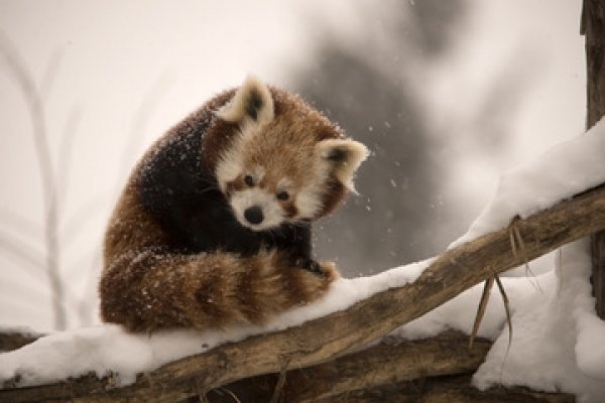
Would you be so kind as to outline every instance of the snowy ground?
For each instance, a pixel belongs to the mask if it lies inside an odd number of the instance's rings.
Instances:
[[[605,394],[605,324],[596,317],[589,283],[590,259],[584,242],[578,242],[561,249],[555,256],[554,270],[535,278],[504,278],[504,284],[511,301],[513,316],[513,339],[510,348],[502,304],[497,297],[492,298],[479,334],[496,340],[486,360],[474,376],[475,385],[483,389],[494,383],[529,386],[534,389],[575,393],[581,402],[600,402]],[[0,354],[0,382],[20,374],[22,385],[47,383],[93,371],[102,376],[110,371],[118,374],[122,384],[132,383],[137,373],[152,370],[166,363],[191,354],[201,353],[228,341],[236,341],[252,335],[284,329],[347,307],[379,291],[411,282],[428,266],[428,261],[389,270],[375,276],[338,280],[324,300],[285,313],[264,327],[240,327],[224,332],[165,332],[152,335],[131,335],[112,325],[99,326],[58,333],[41,339],[16,351]],[[516,215],[527,216],[584,190],[605,182],[605,119],[587,133],[554,148],[529,164],[515,168],[502,177],[496,194],[468,232],[455,245],[505,226]],[[483,285],[478,285],[424,316],[402,327],[396,333],[407,338],[430,337],[450,327],[469,333]]]

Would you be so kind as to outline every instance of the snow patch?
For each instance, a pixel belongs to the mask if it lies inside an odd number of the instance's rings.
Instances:
[[[575,348],[576,359],[578,367],[582,372],[589,376],[605,381],[605,343],[602,342],[605,340],[605,321],[601,320],[588,310],[578,312],[576,316],[577,338]]]
[[[592,187],[605,183],[605,159],[603,155],[605,148],[605,117],[589,131],[571,140],[557,145],[538,158],[529,163],[510,170],[501,177],[495,194],[484,210],[473,223],[467,233],[450,245],[452,248],[486,234],[506,227],[515,216],[526,217]]]
[[[475,319],[477,309],[484,287],[482,283],[471,288],[419,318],[412,321],[395,331],[393,335],[412,340],[431,337],[449,329],[457,330],[469,335]],[[552,287],[556,281],[554,273],[550,272],[535,278],[516,277],[508,278],[500,278],[503,284],[510,301],[511,312],[522,310],[534,297],[542,289]],[[485,314],[478,332],[478,336],[492,340],[499,336],[505,326],[506,316],[503,300],[494,286],[492,290]]]
[[[555,272],[556,283],[529,298],[524,305],[513,313],[513,339],[509,350],[508,332],[502,332],[493,345],[484,363],[475,374],[474,382],[477,387],[484,389],[495,384],[502,384],[506,386],[526,386],[533,389],[553,392],[560,391],[577,394],[580,402],[600,402],[605,393],[605,356],[603,352],[605,324],[594,315],[594,299],[591,295],[590,276],[590,257],[585,240],[563,247]]]

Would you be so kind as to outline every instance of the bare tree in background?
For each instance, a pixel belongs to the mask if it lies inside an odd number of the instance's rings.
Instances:
[[[64,208],[67,196],[74,152],[74,144],[82,109],[76,105],[68,116],[59,144],[57,155],[53,156],[50,149],[45,107],[60,65],[62,53],[55,52],[39,84],[35,80],[26,63],[8,38],[0,30],[0,63],[0,68],[6,66],[6,71],[13,79],[25,99],[32,125],[32,132],[43,193],[44,211],[42,226],[43,240],[39,239],[39,227],[37,223],[10,213],[0,212],[0,224],[9,230],[0,231],[0,252],[19,260],[19,268],[31,268],[33,276],[38,277],[39,273],[46,272],[45,285],[50,291],[52,301],[53,327],[57,330],[65,330],[72,317],[81,325],[90,325],[95,319],[96,307],[96,269],[101,267],[101,238],[94,242],[85,254],[85,259],[79,259],[75,264],[80,272],[84,269],[85,283],[83,296],[77,296],[67,285],[68,268],[64,264],[67,248],[82,235],[83,230],[95,213],[111,206],[136,159],[142,154],[147,125],[160,100],[173,82],[171,75],[163,74],[156,79],[133,115],[131,129],[127,136],[128,140],[119,158],[120,174],[113,194],[108,193],[94,194],[89,200],[68,213]]]
[[[61,280],[60,267],[60,252],[58,236],[59,211],[58,198],[58,177],[51,156],[43,101],[40,88],[36,83],[24,62],[17,51],[3,34],[0,38],[0,52],[10,73],[19,87],[25,99],[33,126],[34,143],[43,190],[44,212],[44,260],[43,264],[46,270],[50,287],[54,319],[54,327],[58,330],[66,329],[67,323],[66,307],[64,303],[65,291]],[[5,250],[10,243],[10,239],[3,239],[2,244]],[[22,253],[28,254],[32,252],[28,249]],[[52,81],[52,76],[47,82]]]

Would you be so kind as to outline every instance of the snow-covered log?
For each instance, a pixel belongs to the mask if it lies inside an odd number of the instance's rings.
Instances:
[[[149,373],[139,375],[133,384],[120,388],[115,388],[115,381],[111,376],[100,380],[92,376],[45,386],[21,388],[11,388],[10,382],[4,384],[5,389],[0,391],[0,401],[42,401],[72,399],[91,402],[114,401],[149,401],[150,397],[155,401],[177,401],[251,376],[313,366],[336,358],[359,349],[384,336],[396,328],[426,313],[474,285],[494,275],[520,265],[561,246],[605,228],[605,186],[601,185],[527,217],[514,219],[508,227],[487,234],[453,248],[433,260],[414,282],[377,293],[344,310],[307,322],[302,325],[266,335],[251,337],[240,342],[222,345],[205,353],[177,360]],[[512,236],[522,239],[523,248],[513,248],[511,242]],[[12,383],[19,385],[19,379],[13,379]]]
[[[173,390],[169,384],[159,395],[143,389],[141,395],[127,398],[136,401],[177,401],[188,395],[205,395],[207,403],[217,403],[238,401],[251,402],[265,402],[276,401],[292,403],[315,402],[388,402],[395,395],[399,401],[418,401],[421,397],[426,401],[442,401],[446,398],[448,402],[482,401],[489,402],[501,401],[532,402],[573,403],[575,399],[573,395],[558,393],[542,393],[523,388],[497,388],[481,391],[471,385],[470,376],[483,361],[491,345],[487,340],[479,339],[472,351],[467,350],[468,339],[464,333],[447,331],[432,338],[406,342],[396,337],[384,339],[381,343],[355,353],[311,367],[291,370],[242,379],[218,389],[207,391],[194,382],[189,383],[184,389]],[[58,394],[48,393],[51,389],[43,388],[43,392],[29,401],[52,401],[57,394],[59,400],[65,399],[65,394],[61,392],[61,385],[57,385]],[[124,401],[125,397],[119,393],[98,397],[75,397],[74,401]],[[77,383],[82,392],[94,390],[94,376],[68,381],[75,388]],[[12,399],[10,395],[5,395],[6,399]]]
[[[405,342],[398,338],[389,338],[368,349],[308,368],[291,370],[284,374],[269,374],[241,380],[209,393],[208,398],[210,403],[230,401],[230,396],[238,396],[245,401],[256,402],[269,402],[276,394],[276,385],[280,385],[280,375],[284,381],[280,401],[289,403],[332,402],[414,402],[418,401],[477,402],[495,402],[507,401],[519,403],[528,402],[559,403],[576,401],[573,395],[558,393],[541,393],[522,388],[492,388],[482,392],[471,385],[470,375],[482,363],[491,344],[486,340],[480,340],[472,351],[468,350],[468,337],[461,332],[448,331],[431,338]]]

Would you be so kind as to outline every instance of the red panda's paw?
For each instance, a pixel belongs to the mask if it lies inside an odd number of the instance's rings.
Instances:
[[[312,259],[306,259],[300,258],[295,263],[295,268],[301,268],[319,276],[329,279],[330,282],[338,278],[339,274],[336,268],[335,263],[331,262],[324,262],[320,263]]]
[[[321,265],[316,261],[312,259],[311,259],[300,258],[295,261],[295,267],[304,269],[316,274],[321,275],[323,275],[323,271]]]
[[[340,274],[338,271],[334,262],[322,262],[320,263],[322,275],[326,278],[328,282],[331,282],[339,278],[340,278]]]
[[[286,291],[290,296],[290,300],[296,305],[303,305],[321,298],[329,289],[330,285],[339,275],[334,264],[330,262],[323,262],[319,263],[315,262],[320,270],[316,272],[299,267],[291,267],[283,273],[286,280]]]

